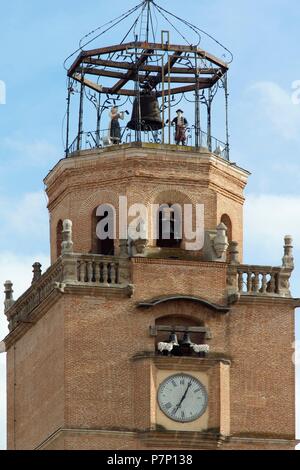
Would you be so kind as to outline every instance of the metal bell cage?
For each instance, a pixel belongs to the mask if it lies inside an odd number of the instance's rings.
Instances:
[[[188,104],[189,109],[194,116],[192,125],[187,123],[185,145],[197,148],[203,147],[229,161],[228,100],[227,75],[229,67],[227,63],[197,46],[170,44],[170,31],[161,31],[161,42],[139,41],[136,35],[135,41],[89,50],[82,50],[67,72],[68,76],[66,151],[66,157],[85,149],[98,148],[125,143],[144,142],[172,145],[176,144],[173,116],[176,110],[181,107],[183,98]],[[212,103],[219,89],[224,89],[225,105],[225,119],[226,141],[222,142],[212,136]],[[119,109],[131,108],[131,119],[129,110],[125,111],[128,121],[124,126],[119,126],[120,134],[118,139],[111,141],[109,137],[109,125],[103,125],[105,117],[113,106]],[[77,95],[78,122],[70,121],[73,95]],[[77,136],[71,141],[71,132]],[[93,130],[85,131],[86,126]]]

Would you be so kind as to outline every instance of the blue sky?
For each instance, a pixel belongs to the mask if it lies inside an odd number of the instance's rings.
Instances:
[[[245,211],[245,262],[267,265],[281,264],[283,236],[290,233],[294,236],[296,264],[300,266],[300,165],[299,161],[300,139],[300,105],[292,102],[292,83],[300,78],[299,59],[299,27],[300,5],[296,0],[190,0],[185,2],[158,0],[158,4],[188,19],[215,36],[233,52],[234,58],[229,77],[230,93],[230,111],[231,159],[252,172],[246,192],[247,200]],[[48,263],[49,248],[46,198],[43,192],[43,178],[63,154],[62,125],[66,102],[66,78],[62,61],[77,47],[79,39],[86,33],[135,5],[139,1],[113,1],[114,8],[109,8],[109,3],[101,0],[86,0],[82,2],[67,0],[17,0],[1,4],[0,59],[0,80],[5,82],[7,90],[6,105],[0,105],[0,284],[10,277],[15,283],[16,297],[30,284],[32,263],[37,260]],[[4,358],[0,356],[0,448],[5,448]],[[296,269],[293,281],[293,296],[300,296],[300,269]],[[3,314],[0,321],[1,338],[6,334],[6,324]],[[117,31],[116,36],[110,35],[111,42],[119,43],[121,32]]]

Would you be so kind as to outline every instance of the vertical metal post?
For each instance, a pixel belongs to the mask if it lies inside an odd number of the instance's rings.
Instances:
[[[201,132],[200,125],[201,125],[200,120],[200,104],[199,83],[199,77],[198,60],[197,53],[195,53],[195,66],[196,72],[195,77],[196,81],[195,96],[195,147],[198,148],[200,147],[200,136]]]
[[[212,150],[212,127],[211,129],[212,121],[212,97],[211,88],[209,88],[208,91],[207,110],[207,146],[209,151],[211,152]]]
[[[99,147],[100,143],[100,133],[101,115],[101,95],[99,92],[99,95],[97,107],[97,117],[96,134],[96,146]]]
[[[71,93],[72,88],[71,85],[71,81],[69,77],[68,83],[68,87],[67,106],[67,120],[66,139],[66,145],[65,154],[67,158],[69,154],[69,143],[70,125],[70,111]]]
[[[171,76],[171,71],[170,56],[168,56],[168,143],[170,146],[171,142],[171,84],[170,80]]]
[[[162,144],[166,143],[165,142],[165,84],[164,65],[164,57],[162,54]]]
[[[139,74],[139,70],[137,66],[136,68],[135,91],[136,92],[137,106],[138,110],[137,117],[137,128],[135,131],[135,138],[136,142],[141,142],[141,106],[140,91]],[[136,64],[138,60],[138,51],[137,46],[135,50],[136,54],[135,56],[136,58]],[[135,38],[136,44],[138,41],[138,36],[136,36]]]
[[[230,137],[229,132],[229,106],[228,102],[229,100],[228,85],[228,81],[227,72],[224,76],[224,80],[225,100],[225,104],[226,124],[226,157],[229,162],[230,156],[230,145],[229,141]]]
[[[78,132],[77,145],[77,151],[80,151],[82,147],[82,143],[83,123],[83,110],[84,90],[84,80],[83,82],[84,77],[82,73],[81,82],[80,97],[79,116]]]
[[[149,35],[150,19],[150,2],[151,1],[147,0],[148,5],[147,6],[147,18],[146,35],[146,41],[148,44],[149,40]]]

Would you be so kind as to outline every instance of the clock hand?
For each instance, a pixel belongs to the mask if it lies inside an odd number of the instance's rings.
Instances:
[[[192,381],[190,381],[184,394],[179,403],[175,408],[174,414],[176,414],[178,410],[181,406],[182,403],[186,397],[187,394],[190,387],[191,387],[192,383]]]

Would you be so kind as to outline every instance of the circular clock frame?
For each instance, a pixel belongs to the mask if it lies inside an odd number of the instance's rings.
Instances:
[[[163,414],[173,421],[180,423],[190,423],[199,419],[206,412],[208,404],[208,394],[206,389],[199,379],[192,375],[184,373],[177,373],[167,377],[160,385],[157,392],[157,400],[159,407]],[[183,412],[183,407],[184,401],[188,398],[189,388],[193,391],[193,386],[197,386],[196,391],[194,388],[194,394],[193,398],[195,398],[195,392],[199,389],[198,396],[200,392],[204,400],[197,406],[195,411],[186,415]],[[170,395],[163,402],[162,398],[164,389],[166,388],[168,384],[172,384],[175,390],[173,383],[176,383],[176,387],[178,387],[177,379],[184,379],[184,384],[180,390],[177,397],[169,388]],[[174,415],[174,408],[181,411],[180,416],[176,416],[177,412]],[[176,400],[176,404],[172,403],[171,395]],[[193,405],[197,404],[197,400],[193,399]],[[185,403],[185,408],[190,408]],[[191,381],[192,385],[188,386]],[[187,391],[185,396],[186,389]],[[182,403],[180,404],[181,399]],[[191,401],[191,394],[190,399]]]

